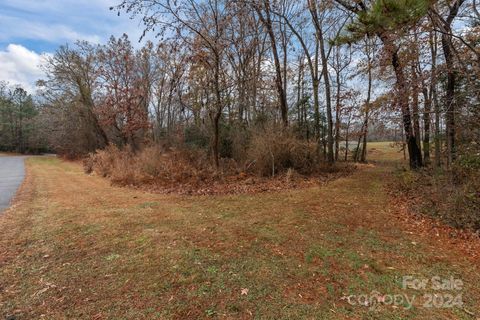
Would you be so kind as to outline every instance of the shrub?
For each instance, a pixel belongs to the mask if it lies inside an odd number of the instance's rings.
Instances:
[[[221,157],[226,158],[231,158],[241,162],[246,160],[247,149],[250,142],[251,132],[246,127],[246,126],[240,123],[235,123],[233,124],[228,124],[222,125],[221,129],[220,140],[220,153]]]
[[[201,148],[205,148],[209,145],[210,139],[208,133],[206,130],[200,127],[195,125],[191,125],[191,126],[186,127],[184,131],[184,141],[186,145],[193,147]]]
[[[469,170],[480,170],[480,154],[471,154],[467,155],[462,155],[458,160],[456,164],[460,167]]]
[[[470,165],[466,165],[458,163],[450,170],[442,170],[426,169],[418,172],[406,171],[398,174],[397,179],[396,189],[404,193],[409,199],[413,199],[412,203],[415,210],[420,213],[435,217],[456,228],[470,229],[476,231],[480,231],[480,175],[478,171],[470,169]]]
[[[295,138],[293,134],[284,130],[270,129],[254,134],[248,149],[248,164],[254,164],[249,167],[262,176],[271,176],[281,172],[285,172],[289,169],[293,169],[301,174],[312,174],[318,167],[318,161],[317,148],[315,144],[300,140]]]
[[[231,126],[227,125],[221,125],[220,129],[219,142],[219,149],[220,157],[223,158],[233,158],[234,149],[233,132],[235,132],[235,128]]]
[[[94,172],[103,177],[111,176],[112,172],[113,167],[114,169],[115,158],[121,156],[120,150],[114,145],[108,145],[104,150],[100,150],[94,154],[90,154],[84,161],[84,170],[86,173],[90,173]]]
[[[87,174],[93,173],[108,178],[115,184],[124,186],[129,185],[169,193],[191,194],[232,193],[244,192],[248,190],[278,190],[280,185],[292,185],[301,180],[308,184],[319,179],[324,181],[341,173],[351,173],[353,166],[334,166],[319,160],[318,151],[316,143],[301,140],[283,128],[255,131],[245,130],[239,124],[239,130],[234,130],[235,126],[230,127],[228,139],[235,140],[233,153],[238,153],[238,160],[228,157],[220,158],[220,170],[214,167],[212,157],[208,149],[197,148],[185,145],[176,148],[162,142],[136,151],[129,147],[121,148],[111,145],[90,155],[84,161],[84,169]],[[276,180],[263,178],[279,174]],[[311,181],[305,175],[315,175]],[[238,165],[244,163],[243,167]]]
[[[418,172],[415,172],[410,170],[402,169],[401,171],[397,171],[396,174],[396,178],[397,178],[396,182],[397,184],[396,188],[405,193],[410,192],[416,188],[417,186],[417,181],[419,180],[419,176]]]
[[[158,146],[148,147],[139,152],[135,153],[130,148],[120,149],[112,145],[103,150],[99,150],[96,154],[91,154],[88,158],[84,160],[84,169],[86,173],[94,172],[103,177],[108,177],[113,183],[121,185],[133,185],[156,184],[164,186],[185,183],[197,183],[215,176],[215,171],[209,163],[209,160],[205,152],[197,149],[165,150]]]

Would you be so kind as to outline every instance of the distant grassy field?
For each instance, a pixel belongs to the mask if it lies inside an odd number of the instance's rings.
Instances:
[[[9,156],[14,156],[19,154],[10,153],[2,152],[0,152],[0,153],[0,157]]]
[[[380,161],[394,161],[405,164],[404,157],[404,153],[402,149],[402,146],[393,142],[368,142],[368,149],[367,160]]]
[[[80,165],[51,158],[32,158],[27,161],[28,176],[16,205],[0,221],[0,316],[17,315],[18,319],[194,319],[208,318],[231,319],[475,319],[480,316],[480,261],[457,240],[447,235],[418,232],[419,223],[409,220],[391,201],[384,188],[395,165],[400,165],[404,154],[388,143],[370,143],[369,158],[376,161],[376,165],[361,165],[356,173],[323,186],[306,189],[250,195],[195,197],[166,196],[146,193],[131,189],[111,187],[105,178],[83,175]],[[437,293],[428,288],[424,290],[402,289],[402,278],[409,275],[421,280],[433,277],[462,279],[464,286],[460,292],[465,306],[452,308],[426,307],[424,294]],[[405,303],[394,306],[384,301],[394,295],[418,296],[412,308]],[[361,305],[361,295],[378,294],[385,303]]]

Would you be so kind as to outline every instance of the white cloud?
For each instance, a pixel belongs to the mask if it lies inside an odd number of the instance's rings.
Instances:
[[[44,74],[40,66],[45,60],[48,54],[39,54],[20,45],[14,44],[9,44],[5,51],[0,51],[0,81],[7,81],[12,84],[21,86],[31,93],[34,93],[36,80],[42,78]]]
[[[59,45],[67,43],[72,43],[78,40],[84,40],[94,43],[106,42],[111,35],[119,37],[124,33],[128,34],[135,45],[144,31],[140,17],[132,20],[126,12],[118,16],[116,11],[109,10],[109,8],[118,4],[120,0],[91,0],[87,1],[69,0],[0,0],[0,22],[5,32],[0,32],[0,43],[20,43],[24,44],[30,41],[40,42],[44,45]],[[146,39],[152,39],[153,35],[149,34]]]
[[[115,11],[111,12],[108,8],[117,4],[121,0],[0,0],[0,23],[2,31],[0,35],[0,81],[7,81],[13,84],[20,85],[30,92],[34,93],[36,80],[45,78],[40,66],[45,57],[52,53],[44,54],[39,51],[54,52],[58,46],[68,43],[73,43],[79,40],[84,40],[94,43],[105,43],[111,35],[119,37],[124,33],[128,34],[134,46],[139,47],[138,41],[143,30],[140,19],[131,20],[128,15],[123,13],[119,18]],[[146,39],[152,39],[153,35],[149,34]]]
[[[17,38],[25,39],[40,40],[57,43],[68,42],[72,42],[78,40],[85,40],[96,43],[100,42],[100,37],[96,35],[84,34],[74,31],[71,27],[60,24],[48,24],[41,22],[32,22],[22,18],[0,15],[0,19],[3,25],[8,26],[9,32],[5,33],[0,33],[0,41],[8,41]]]

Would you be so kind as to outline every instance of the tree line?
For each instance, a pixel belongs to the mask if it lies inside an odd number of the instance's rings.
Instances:
[[[155,39],[140,47],[125,36],[110,39],[106,44],[79,43],[59,48],[44,66],[46,77],[38,82],[38,112],[42,117],[42,134],[56,152],[74,156],[86,154],[113,144],[138,150],[150,143],[186,144],[210,150],[213,164],[219,167],[221,158],[238,158],[253,136],[265,134],[266,130],[291,132],[297,139],[316,143],[319,159],[331,163],[344,159],[366,161],[368,137],[383,129],[390,137],[393,131],[404,142],[412,169],[432,163],[451,165],[460,155],[479,151],[474,142],[479,138],[478,114],[480,17],[475,1],[391,0],[354,1],[344,0],[305,0],[297,1],[275,0],[199,0],[157,1],[125,0],[111,9],[143,22],[144,36],[155,35]],[[7,133],[10,140],[20,142],[18,134]],[[8,114],[1,112],[3,124]],[[9,130],[2,126],[0,132]]]
[[[37,135],[40,130],[39,111],[38,107],[31,95],[27,93],[24,89],[18,86],[12,86],[5,82],[0,82],[0,151],[23,153],[35,153],[48,151],[48,143],[44,137]]]

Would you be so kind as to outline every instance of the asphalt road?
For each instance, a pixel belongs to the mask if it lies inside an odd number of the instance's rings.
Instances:
[[[23,180],[25,175],[24,164],[24,157],[18,156],[6,156],[4,157],[0,156],[0,213],[9,206],[10,202]]]

